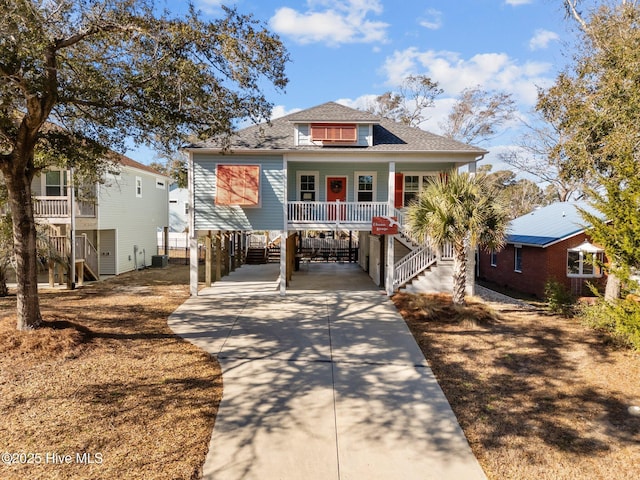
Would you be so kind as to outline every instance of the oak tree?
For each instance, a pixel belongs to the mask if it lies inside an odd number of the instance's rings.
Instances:
[[[263,90],[269,85],[282,90],[287,82],[284,70],[288,55],[282,43],[260,22],[235,10],[222,7],[223,15],[213,20],[204,20],[190,3],[182,17],[158,9],[153,0],[0,0],[0,169],[6,183],[9,208],[12,217],[17,281],[17,327],[22,330],[37,327],[41,322],[37,285],[36,233],[31,188],[31,182],[38,172],[52,162],[88,172],[98,171],[109,159],[109,151],[124,151],[127,139],[169,152],[177,149],[187,135],[194,134],[202,138],[229,135],[237,118],[249,118],[258,121],[269,117],[271,108]]]

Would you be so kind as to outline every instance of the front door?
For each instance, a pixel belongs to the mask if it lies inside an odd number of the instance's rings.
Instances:
[[[341,176],[331,176],[326,178],[326,196],[327,202],[346,202],[347,198],[347,177]],[[331,221],[340,220],[344,220],[346,215],[346,205],[339,208],[339,219],[337,213],[338,211],[335,205],[328,205],[328,219]]]

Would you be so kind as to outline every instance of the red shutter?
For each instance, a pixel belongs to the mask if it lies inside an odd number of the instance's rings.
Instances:
[[[351,143],[357,141],[357,126],[354,124],[311,124],[311,133],[312,141],[320,141],[330,143]]]
[[[218,164],[216,170],[216,190],[215,205],[222,205],[254,206],[259,204],[260,177],[260,166],[256,165],[222,165]]]
[[[395,173],[395,182],[394,203],[396,208],[403,208],[403,173]]]

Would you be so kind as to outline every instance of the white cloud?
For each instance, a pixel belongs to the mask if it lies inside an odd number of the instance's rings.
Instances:
[[[367,16],[371,13],[378,15],[382,13],[382,6],[379,0],[348,0],[340,2],[320,1],[308,2],[309,9],[303,13],[288,7],[280,7],[270,20],[270,26],[275,32],[292,38],[302,44],[318,42],[334,46],[344,43],[365,43],[386,41],[386,32],[389,25],[383,22],[368,20]],[[322,7],[322,10],[315,10],[314,6]]]
[[[373,104],[378,94],[365,94],[355,99],[343,98],[337,99],[336,103],[352,108],[362,110],[366,110]]]
[[[424,18],[419,19],[419,23],[421,26],[431,30],[436,30],[442,27],[442,12],[435,9],[428,9]]]
[[[427,50],[421,51],[414,47],[401,51],[397,51],[385,61],[382,70],[387,78],[386,84],[392,88],[397,87],[410,74],[423,74],[438,82],[445,92],[446,96],[456,96],[464,89],[479,85],[487,90],[498,90],[512,93],[517,101],[528,106],[533,105],[537,98],[537,87],[545,87],[552,83],[551,73],[552,65],[548,63],[533,62],[519,63],[504,53],[487,53],[477,54],[467,59],[463,58],[455,52]]]
[[[293,108],[289,110],[287,110],[285,106],[281,105],[277,105],[272,108],[271,120],[272,120],[297,112],[302,110],[299,108]]]
[[[542,29],[538,29],[530,40],[529,45],[530,50],[544,49],[548,47],[550,42],[559,40],[559,35],[554,32]]]
[[[533,3],[533,0],[505,0],[506,5],[517,6]]]

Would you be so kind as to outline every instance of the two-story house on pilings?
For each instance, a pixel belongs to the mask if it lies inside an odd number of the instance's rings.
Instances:
[[[71,281],[66,267],[73,263],[75,272],[73,282],[83,279],[93,280],[103,276],[119,274],[151,265],[153,255],[157,254],[157,232],[168,226],[168,197],[170,178],[145,165],[121,155],[116,166],[97,183],[73,185],[70,169],[51,168],[36,176],[31,184],[34,197],[34,213],[36,222],[47,226],[49,244],[55,257],[63,259],[63,268],[57,273],[50,271],[50,282]]]
[[[358,232],[360,248],[358,261],[376,283],[390,293],[412,282],[418,290],[451,291],[451,253],[432,251],[429,245],[415,242],[408,233],[405,216],[407,205],[420,194],[429,178],[466,166],[474,172],[476,162],[486,154],[485,150],[335,103],[331,102],[237,131],[228,149],[215,140],[190,145],[185,150],[189,153],[190,229],[192,246],[197,245],[197,238],[210,232],[282,231],[282,238],[289,238],[301,231],[317,230]],[[286,251],[294,243],[282,241],[280,291],[286,292],[286,278],[291,278],[293,265]],[[398,228],[384,228],[372,223],[381,217],[396,218]],[[191,294],[197,295],[197,260],[192,259]]]

